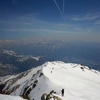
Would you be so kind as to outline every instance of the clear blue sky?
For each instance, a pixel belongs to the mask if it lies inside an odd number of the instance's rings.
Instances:
[[[100,0],[0,0],[0,39],[51,39],[55,40],[56,39],[73,41],[75,40],[93,42],[100,42]]]

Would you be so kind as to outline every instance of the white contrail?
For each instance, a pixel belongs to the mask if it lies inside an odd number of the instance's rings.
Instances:
[[[65,20],[64,16],[61,10],[56,1],[57,0],[54,0],[54,2],[56,5],[60,13],[64,20]]]

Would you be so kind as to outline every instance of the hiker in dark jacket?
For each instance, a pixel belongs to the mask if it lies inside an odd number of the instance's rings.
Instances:
[[[61,92],[62,96],[64,96],[64,89],[62,89]]]

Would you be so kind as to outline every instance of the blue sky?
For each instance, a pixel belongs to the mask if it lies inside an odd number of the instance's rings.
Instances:
[[[56,40],[60,40],[77,41],[75,40],[90,42],[100,42],[100,0],[0,0],[0,39],[39,39]]]

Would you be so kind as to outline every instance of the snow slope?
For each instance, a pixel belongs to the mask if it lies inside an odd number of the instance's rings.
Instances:
[[[28,93],[28,98],[29,96],[30,100],[33,100],[34,97],[34,100],[41,100],[41,96],[45,93],[49,94],[51,90],[52,91],[53,89],[56,93],[57,94],[52,94],[59,97],[63,100],[67,100],[67,99],[71,100],[75,99],[80,100],[100,100],[100,72],[89,68],[89,67],[80,64],[66,63],[58,61],[54,61],[56,62],[48,62],[42,65],[17,75],[3,77],[0,79],[1,81],[0,85],[1,84],[6,84],[3,90],[5,92],[8,94],[15,95],[21,95],[25,94],[28,90],[30,90]],[[64,87],[65,92],[63,98],[61,95],[61,91]]]
[[[0,94],[0,100],[24,100],[26,99],[22,99],[22,98],[18,96],[14,96],[4,95]]]

